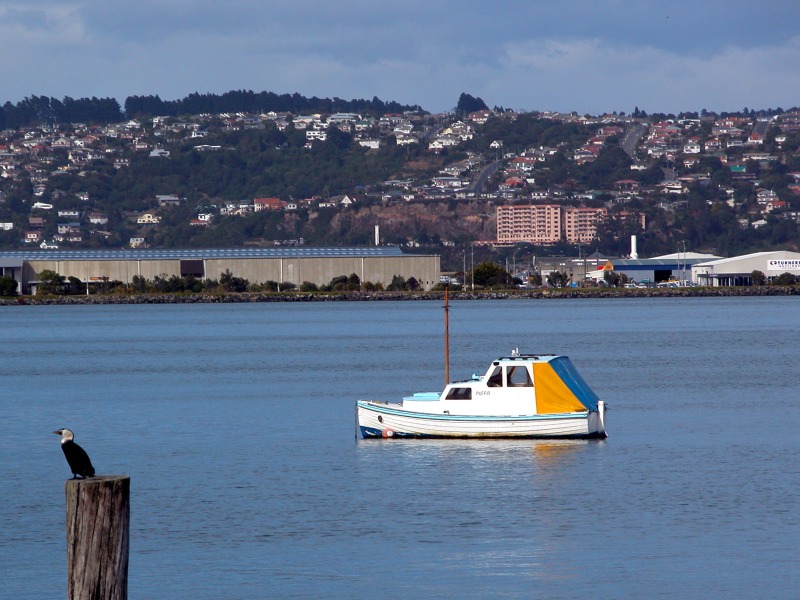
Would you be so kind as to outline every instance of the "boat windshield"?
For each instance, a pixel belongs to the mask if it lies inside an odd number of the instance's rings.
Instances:
[[[496,366],[492,373],[487,381],[487,387],[502,387],[503,383],[502,376],[502,367]]]
[[[511,387],[532,387],[533,385],[527,366],[513,366],[508,368],[507,378],[508,386]]]

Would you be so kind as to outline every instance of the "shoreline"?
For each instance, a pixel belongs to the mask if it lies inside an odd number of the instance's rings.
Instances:
[[[444,291],[412,292],[357,292],[273,292],[212,293],[98,294],[87,296],[25,296],[0,298],[0,306],[45,305],[99,305],[122,304],[165,304],[295,302],[387,301],[441,300],[444,296]],[[800,295],[800,286],[757,286],[747,287],[636,288],[542,288],[526,290],[474,291],[453,291],[449,294],[451,300],[573,299],[578,298],[639,298],[781,296]]]

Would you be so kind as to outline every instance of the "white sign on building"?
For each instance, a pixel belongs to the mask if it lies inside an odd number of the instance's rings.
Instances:
[[[800,270],[800,259],[771,259],[767,261],[767,270],[774,271],[787,271]]]

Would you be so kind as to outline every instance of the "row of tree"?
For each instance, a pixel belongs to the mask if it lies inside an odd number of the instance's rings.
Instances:
[[[193,93],[179,100],[163,100],[157,95],[136,95],[128,97],[124,102],[124,112],[115,98],[76,98],[66,97],[61,100],[53,97],[31,95],[14,104],[7,100],[0,108],[0,129],[19,129],[24,127],[72,123],[105,124],[121,122],[127,118],[142,118],[156,116],[175,116],[204,114],[237,113],[286,112],[294,114],[320,113],[325,114],[340,112],[375,115],[408,111],[425,112],[417,105],[406,105],[393,101],[384,101],[378,98],[344,100],[336,97],[330,98],[306,97],[300,94],[278,94],[266,91],[258,92],[238,90],[219,94],[208,94]]]
[[[0,108],[0,129],[9,129],[16,130],[31,126],[52,126],[65,123],[80,123],[103,124],[116,123],[125,119],[117,100],[110,98],[88,98],[74,99],[66,96],[63,100],[51,97],[32,95],[15,104],[7,101]]]
[[[278,282],[270,280],[262,283],[251,283],[247,279],[236,276],[228,269],[221,273],[219,279],[201,279],[191,276],[159,275],[150,280],[138,275],[133,276],[129,285],[117,280],[104,280],[90,287],[74,276],[66,277],[51,269],[45,269],[38,274],[37,295],[76,295],[106,293],[158,293],[283,292],[297,290],[304,292],[392,291],[414,291],[421,288],[419,281],[413,277],[406,278],[400,275],[395,275],[386,287],[381,283],[364,282],[355,274],[334,277],[328,284],[318,285],[307,281],[298,286],[292,282]],[[2,276],[0,280],[0,296],[16,296],[17,283],[12,277]]]
[[[389,113],[401,113],[405,111],[424,112],[418,105],[404,105],[394,101],[384,101],[374,96],[371,100],[363,99],[319,98],[315,96],[309,98],[297,93],[289,94],[278,94],[266,91],[235,90],[220,94],[208,94],[192,93],[182,99],[169,101],[162,100],[158,95],[134,96],[128,97],[125,102],[125,112],[129,117],[194,115],[206,113],[215,114],[237,112],[257,113],[276,112],[286,112],[294,114],[310,114],[315,113],[330,114],[339,112],[374,115],[383,115]]]

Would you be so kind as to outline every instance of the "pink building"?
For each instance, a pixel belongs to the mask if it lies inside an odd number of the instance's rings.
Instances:
[[[606,218],[607,212],[605,208],[578,208],[570,207],[564,209],[564,228],[565,238],[568,243],[591,243],[597,236],[597,230],[598,224]]]
[[[554,244],[563,241],[571,243],[589,243],[597,237],[597,228],[599,223],[606,218],[607,212],[605,208],[584,208],[564,207],[547,203],[546,205],[503,206],[497,207],[497,243],[527,242],[544,245]]]
[[[546,205],[504,206],[497,207],[497,239],[499,243],[527,242],[544,245],[558,243],[562,238],[562,209],[560,205]]]

